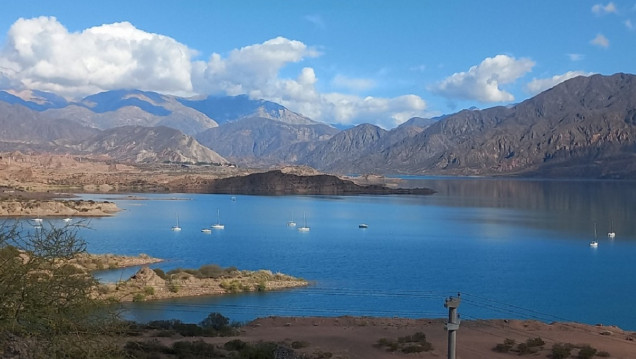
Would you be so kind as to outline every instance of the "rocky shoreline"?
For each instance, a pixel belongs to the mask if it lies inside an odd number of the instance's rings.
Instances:
[[[214,275],[201,275],[202,270],[181,270],[165,273],[159,269],[154,270],[144,266],[134,275],[124,282],[102,284],[98,290],[98,297],[119,302],[158,300],[187,297],[204,296],[212,296],[244,292],[261,292],[308,286],[309,282],[305,280],[280,273],[273,273],[267,270],[249,271],[241,271],[235,268],[223,269],[219,268],[221,273]]]
[[[33,217],[44,218],[55,217],[99,217],[110,216],[120,211],[118,207],[115,203],[106,201],[80,200],[53,200],[25,199],[6,199],[0,199],[0,217]]]

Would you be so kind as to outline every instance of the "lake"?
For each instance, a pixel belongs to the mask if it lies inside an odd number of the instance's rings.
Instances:
[[[511,318],[610,324],[636,331],[636,311],[632,305],[636,292],[634,274],[636,251],[636,186],[634,182],[521,180],[509,179],[408,177],[404,185],[431,188],[438,192],[430,196],[397,195],[379,196],[258,196],[191,194],[84,195],[90,199],[115,201],[123,211],[112,217],[90,220],[90,229],[80,230],[90,252],[135,255],[143,253],[166,260],[154,266],[167,270],[178,268],[195,268],[212,263],[252,270],[269,269],[304,278],[312,282],[310,287],[285,291],[125,304],[128,318],[140,321],[177,318],[187,322],[199,322],[211,312],[219,312],[235,321],[246,321],[263,316],[337,316],[341,315],[424,318],[447,317],[443,299],[461,293],[460,316],[465,319],[490,318]],[[127,279],[136,269],[125,269],[98,274],[104,280]],[[226,228],[202,234],[201,229],[217,222],[217,215]],[[293,219],[300,227],[305,221],[312,230],[304,233],[286,224]],[[593,239],[596,226],[599,248],[591,248],[588,243]],[[606,238],[610,226],[616,233],[616,239]],[[182,232],[170,231],[178,219]],[[358,228],[361,222],[369,226],[365,229]]]

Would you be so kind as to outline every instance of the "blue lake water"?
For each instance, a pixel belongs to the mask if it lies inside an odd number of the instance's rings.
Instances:
[[[167,260],[154,266],[167,270],[178,267],[193,268],[212,263],[252,270],[269,269],[311,280],[312,285],[306,288],[274,292],[125,304],[128,318],[140,321],[177,318],[187,322],[199,322],[211,312],[219,312],[238,322],[271,315],[313,316],[364,315],[438,318],[447,316],[443,298],[461,293],[462,302],[458,310],[462,318],[513,318],[612,324],[636,331],[636,280],[634,275],[636,254],[636,184],[631,182],[587,181],[551,181],[433,178],[409,178],[407,185],[431,187],[439,192],[430,196],[241,196],[197,194],[139,194],[140,199],[123,195],[86,195],[87,198],[115,201],[124,210],[115,216],[90,220],[90,229],[80,230],[90,252],[134,255],[144,253]],[[99,274],[105,280],[124,279],[133,274],[135,268]],[[305,234],[286,225],[291,218],[302,226],[304,216],[311,230]],[[206,234],[199,230],[217,222],[217,210],[225,229]],[[596,226],[598,234],[599,248],[590,248]],[[178,217],[182,231],[173,233],[170,229]],[[610,225],[617,234],[614,240],[606,238]],[[369,224],[367,229],[357,228],[360,223]]]

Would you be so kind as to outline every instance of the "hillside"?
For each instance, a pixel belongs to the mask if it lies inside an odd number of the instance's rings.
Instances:
[[[288,165],[309,166],[325,172],[344,174],[358,173],[397,174],[563,177],[636,179],[636,91],[634,75],[620,73],[610,76],[597,75],[573,78],[514,106],[464,110],[433,119],[413,118],[390,131],[366,123],[341,130],[312,120],[275,103],[242,96],[183,98],[136,90],[109,91],[89,96],[77,102],[68,101],[56,95],[39,91],[0,91],[0,150],[6,151],[74,153],[109,156],[116,161],[142,161],[225,162],[220,157],[245,168],[270,168]],[[171,132],[166,128],[176,129],[190,138]]]
[[[617,74],[612,76],[577,77],[561,84],[513,107],[496,107],[484,110],[465,110],[444,118],[420,133],[370,156],[362,160],[377,164],[380,171],[395,171],[403,173],[420,174],[429,173],[455,175],[506,175],[601,178],[636,178],[635,150],[636,146],[636,81],[633,75]]]

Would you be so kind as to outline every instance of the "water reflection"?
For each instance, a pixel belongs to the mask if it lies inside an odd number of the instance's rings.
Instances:
[[[636,223],[632,220],[636,213],[636,182],[628,181],[564,180],[540,180],[481,178],[431,178],[405,177],[404,184],[409,187],[427,187],[438,191],[433,202],[441,206],[493,208],[511,208],[545,213],[546,221],[541,223],[548,229],[564,230],[592,236],[594,223],[597,224],[599,236],[606,236],[611,226],[619,237],[636,233]]]

